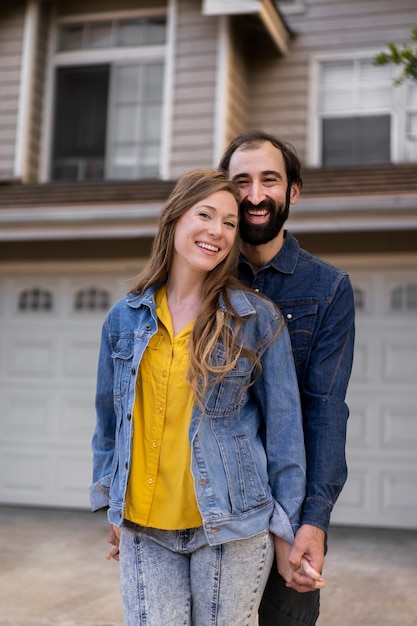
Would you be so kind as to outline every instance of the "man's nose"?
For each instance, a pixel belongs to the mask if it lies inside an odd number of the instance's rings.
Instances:
[[[250,188],[247,198],[253,205],[257,205],[265,199],[265,194],[262,185],[258,181],[253,181]]]

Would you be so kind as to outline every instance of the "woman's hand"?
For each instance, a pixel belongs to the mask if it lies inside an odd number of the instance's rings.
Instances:
[[[107,560],[114,559],[119,562],[119,549],[120,533],[120,529],[117,525],[110,524],[108,533],[107,538],[107,542],[113,547],[107,552],[106,557]]]

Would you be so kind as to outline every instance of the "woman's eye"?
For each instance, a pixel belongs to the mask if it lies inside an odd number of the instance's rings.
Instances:
[[[205,211],[200,211],[199,213],[199,217],[200,216],[204,218],[209,218],[209,217],[208,213],[204,212]]]
[[[231,228],[235,229],[236,227],[236,223],[232,222],[225,222],[225,225]]]

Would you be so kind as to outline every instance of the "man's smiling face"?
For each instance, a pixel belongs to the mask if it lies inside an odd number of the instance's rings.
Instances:
[[[281,151],[268,142],[264,142],[257,148],[246,149],[241,147],[235,151],[231,157],[229,167],[229,177],[238,184],[240,196],[240,234],[243,241],[251,245],[259,245],[267,243],[276,237],[281,230],[288,217],[291,195],[288,191],[288,182],[284,159]]]

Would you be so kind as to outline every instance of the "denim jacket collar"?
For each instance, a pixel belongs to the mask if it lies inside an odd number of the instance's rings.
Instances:
[[[243,317],[249,315],[255,314],[256,310],[247,297],[244,291],[233,289],[229,289],[228,294],[231,304],[238,315]],[[154,307],[154,296],[160,285],[152,285],[142,293],[133,293],[128,296],[127,303],[132,308],[138,308],[141,306],[147,306],[152,310]],[[219,307],[224,311],[228,310],[221,293],[219,299]]]

